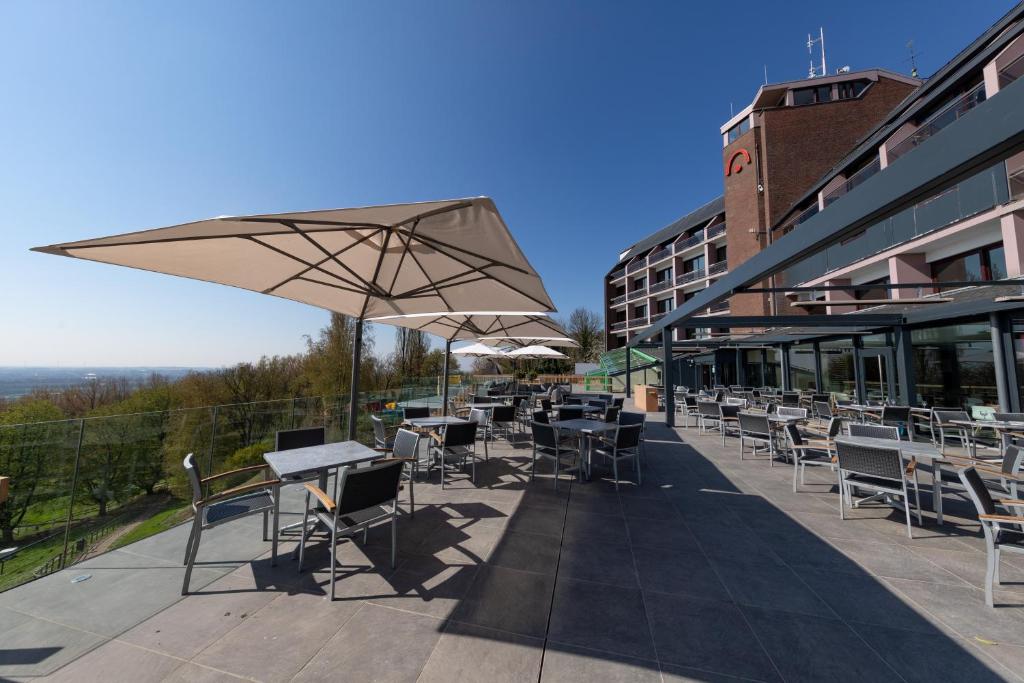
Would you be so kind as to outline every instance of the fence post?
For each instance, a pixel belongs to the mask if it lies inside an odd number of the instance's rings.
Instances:
[[[80,456],[83,443],[85,422],[84,419],[80,419],[80,426],[77,443],[69,501],[68,512],[66,523],[61,556],[61,565],[65,564],[67,551],[69,542],[70,526],[73,520],[73,508],[80,467]]]
[[[295,396],[291,401],[291,425],[290,429],[295,429],[296,402],[298,400]]]
[[[213,472],[213,462],[215,446],[216,434],[219,410],[219,404],[218,406],[214,406],[211,427],[211,432],[209,445],[208,462],[206,472],[206,476],[210,476]],[[209,484],[207,484],[204,492],[204,496],[209,496]]]

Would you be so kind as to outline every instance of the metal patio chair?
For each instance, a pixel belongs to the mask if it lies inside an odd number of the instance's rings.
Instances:
[[[256,514],[263,514],[263,541],[267,540],[268,517],[271,512],[274,516],[271,535],[272,549],[271,565],[275,565],[278,541],[280,479],[267,479],[234,487],[207,495],[203,491],[204,485],[231,476],[242,474],[253,476],[259,472],[270,472],[268,464],[246,467],[201,478],[193,453],[189,453],[184,459],[183,465],[193,493],[192,506],[194,518],[187,544],[183,563],[186,567],[181,593],[187,595],[192,571],[203,531],[211,528]]]
[[[689,429],[689,418],[694,417],[695,426],[699,426],[700,415],[697,397],[691,394],[688,394],[683,397],[683,401],[677,405],[677,409],[682,413],[683,421],[683,427]]]
[[[955,439],[960,442],[960,447],[969,451],[971,447],[971,441],[970,428],[962,425],[952,424],[952,421],[970,421],[970,416],[966,411],[954,409],[947,410],[941,409],[932,409],[930,413],[930,430],[933,443],[939,447],[941,453],[945,456],[945,451],[947,439]]]
[[[784,406],[781,406],[776,409],[776,414],[781,417],[808,418],[808,409],[804,408]]]
[[[864,437],[895,440],[900,440],[900,433],[898,427],[875,424],[851,423],[848,426],[848,431],[850,436],[859,437]]]
[[[605,410],[603,416],[603,421],[607,423],[614,423],[618,422],[619,415],[621,409],[617,407],[612,406],[608,406]]]
[[[800,433],[796,425],[788,424],[784,427],[787,438],[789,451],[792,455],[794,467],[793,478],[793,492],[797,493],[798,472],[799,470],[799,483],[804,486],[806,466],[827,466],[834,469],[836,465],[835,448],[835,443],[827,440],[806,440]]]
[[[710,401],[698,401],[698,425],[700,433],[706,433],[712,430],[721,430],[719,403]]]
[[[839,441],[836,445],[840,499],[840,517],[845,520],[846,506],[858,507],[860,503],[882,497],[889,499],[897,496],[901,498],[906,518],[908,536],[912,539],[911,508],[908,486],[912,483],[914,491],[914,504],[919,526],[923,524],[917,476],[916,462],[912,459],[905,463],[898,448],[880,448],[850,444]],[[876,494],[859,501],[853,499],[854,489],[865,489]]]
[[[414,516],[414,479],[419,473],[419,443],[422,438],[422,434],[408,429],[399,429],[395,436],[392,449],[376,449],[391,453],[391,459],[402,461],[409,466],[409,470],[403,470],[402,479],[409,482],[409,504],[410,516]]]
[[[304,519],[304,524],[311,515],[329,530],[331,547],[330,598],[334,601],[337,563],[336,555],[338,539],[352,536],[362,530],[365,539],[370,526],[383,522],[391,522],[391,567],[395,568],[397,548],[398,493],[405,464],[404,460],[394,459],[382,459],[374,462],[371,466],[360,468],[342,467],[337,477],[336,497],[332,498],[313,483],[305,484],[307,490]],[[300,542],[299,561],[299,572],[303,566],[306,538],[305,534]],[[312,496],[318,500],[322,508],[311,506]]]
[[[446,481],[445,474],[449,468],[449,464],[457,464],[461,469],[465,469],[465,464],[468,459],[471,465],[470,479],[475,484],[475,464],[478,457],[475,450],[477,423],[473,422],[455,423],[446,425],[442,436],[432,431],[431,459],[431,468],[436,462],[440,467],[441,473],[442,489],[445,488]]]
[[[559,475],[564,472],[576,471],[582,479],[582,470],[579,449],[569,442],[576,440],[571,438],[566,439],[561,437],[556,428],[550,424],[534,421],[531,425],[533,444],[530,479],[535,479],[537,459],[549,460],[553,463],[554,487],[556,491]]]
[[[374,439],[374,447],[389,450],[393,445],[394,435],[388,433],[389,429],[384,424],[382,419],[374,414],[370,416],[373,429]]]
[[[1005,551],[1014,554],[1024,554],[1024,501],[1015,498],[994,500],[991,495],[986,483],[973,465],[959,470],[958,475],[976,508],[985,540],[987,561],[985,585],[985,598],[987,606],[994,607],[993,586],[1000,583],[999,573],[1001,552]],[[1000,512],[999,507],[1004,508],[1007,512]]]
[[[485,461],[489,460],[489,455],[488,442],[492,435],[490,417],[488,411],[481,409],[471,409],[468,420],[477,424],[476,438],[484,444]]]
[[[576,419],[582,419],[584,416],[582,406],[570,405],[563,405],[557,409],[557,420],[562,421]]]
[[[738,414],[739,440],[739,455],[742,462],[746,443],[750,442],[753,456],[757,457],[757,449],[760,444],[767,448],[770,462],[772,467],[775,459],[775,440],[771,430],[769,419],[766,415],[758,415],[741,412]]]
[[[619,486],[619,480],[618,465],[621,460],[633,459],[638,487],[641,483],[640,444],[642,426],[637,424],[625,425],[620,424],[616,430],[613,437],[609,439],[601,438],[593,449],[593,453],[602,457],[606,460],[612,460],[614,484],[617,491]]]
[[[742,406],[718,403],[719,417],[719,424],[722,437],[723,447],[725,444],[725,437],[731,428],[734,434],[739,434],[739,421],[738,416]]]
[[[1021,497],[1024,487],[1024,448],[1013,446],[1008,446],[1001,461],[994,461],[968,457],[952,455],[945,456],[960,466],[972,466],[990,476],[983,479],[985,484],[994,495],[1005,496],[1015,499]]]
[[[516,415],[516,408],[510,405],[508,406],[497,406],[491,409],[490,419],[490,423],[492,434],[496,434],[500,430],[509,442],[513,441],[517,422]]]

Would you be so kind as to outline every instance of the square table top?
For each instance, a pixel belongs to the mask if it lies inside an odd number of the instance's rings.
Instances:
[[[873,437],[849,436],[840,435],[835,438],[836,443],[843,443],[880,448],[898,449],[904,455],[929,460],[941,460],[943,457],[939,449],[930,443],[923,442],[886,439]]]
[[[453,416],[431,416],[433,417],[411,418],[404,420],[402,424],[420,428],[442,426],[452,424],[461,424],[468,423],[469,419]]]
[[[1020,421],[1000,420],[951,420],[950,423],[961,426],[978,427],[989,428],[999,430],[1024,430],[1024,422]]]
[[[356,441],[342,441],[326,444],[266,453],[264,458],[279,479],[292,478],[298,475],[315,472],[320,472],[340,467],[375,460],[385,456],[381,453]]]
[[[491,402],[493,403],[484,403],[468,404],[466,407],[473,409],[480,409],[487,410],[492,409],[496,407],[511,407],[511,404],[505,403]]]
[[[551,425],[557,428],[588,434],[611,431],[618,427],[618,423],[607,423],[603,421],[584,419],[571,419],[551,422]]]

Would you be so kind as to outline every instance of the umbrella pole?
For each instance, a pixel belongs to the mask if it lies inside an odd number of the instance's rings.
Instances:
[[[361,358],[361,348],[363,329],[363,320],[358,318],[355,322],[355,331],[353,341],[352,363],[350,393],[349,419],[348,432],[348,440],[352,441],[356,440],[356,431],[357,425],[359,385]]]
[[[446,339],[445,346],[445,353],[443,367],[442,400],[442,416],[448,416],[449,380],[449,364],[451,341]]]

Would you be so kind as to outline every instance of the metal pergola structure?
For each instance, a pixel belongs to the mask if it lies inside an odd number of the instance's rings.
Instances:
[[[913,360],[908,324],[988,313],[992,325],[999,394],[1003,409],[1011,409],[1016,398],[1007,389],[1007,368],[1012,373],[1012,356],[1007,356],[1009,333],[1003,312],[1024,308],[1024,303],[1012,297],[958,301],[929,306],[872,320],[871,314],[775,316],[700,316],[707,308],[736,294],[778,290],[790,292],[795,288],[762,286],[771,276],[857,234],[872,225],[930,197],[1024,149],[1024,78],[1002,87],[998,95],[980,104],[968,115],[943,128],[913,151],[863,182],[855,191],[848,193],[704,289],[627,342],[628,348],[648,344],[656,336],[661,334],[663,351],[666,424],[674,425],[672,358],[672,330],[677,327],[757,327],[773,329],[789,325],[826,328],[841,326],[890,328],[894,334],[897,372],[901,379],[901,394],[911,401],[914,395],[912,383]],[[821,292],[838,286],[817,286],[796,289]],[[935,287],[935,283],[913,283],[911,287]]]

